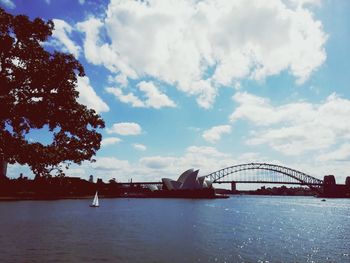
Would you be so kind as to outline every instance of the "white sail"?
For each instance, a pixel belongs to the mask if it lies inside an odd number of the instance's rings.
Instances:
[[[99,192],[96,192],[91,206],[98,207],[99,206],[98,193]]]

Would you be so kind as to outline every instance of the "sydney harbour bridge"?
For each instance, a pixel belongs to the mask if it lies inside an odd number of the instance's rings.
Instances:
[[[236,190],[236,184],[268,184],[291,185],[297,185],[306,186],[318,194],[323,194],[326,192],[333,195],[338,193],[349,192],[350,186],[350,175],[346,179],[345,185],[336,185],[335,178],[333,175],[324,175],[323,180],[294,169],[279,165],[266,163],[247,163],[243,164],[233,165],[205,175],[206,179],[210,181],[213,184],[231,184],[231,189],[232,191]],[[163,182],[134,182],[131,184],[142,185],[161,185]],[[129,182],[124,184],[130,184]]]
[[[324,184],[323,180],[314,177],[306,174],[302,172],[283,166],[265,163],[250,163],[246,164],[241,164],[228,167],[222,169],[214,172],[205,176],[213,183],[231,183],[232,190],[235,190],[235,186],[237,183],[266,184],[284,184],[304,185],[309,187],[317,191]]]

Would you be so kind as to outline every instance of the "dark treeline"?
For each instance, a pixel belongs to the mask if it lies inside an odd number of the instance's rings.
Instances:
[[[76,177],[37,177],[33,180],[21,176],[17,179],[2,179],[0,182],[0,198],[8,200],[15,199],[13,200],[38,199],[51,199],[74,198],[91,198],[97,190],[102,197],[117,197],[121,196],[130,189],[122,188],[115,180],[111,180],[107,183],[105,183],[99,178],[96,183]],[[139,189],[133,188],[136,192]]]

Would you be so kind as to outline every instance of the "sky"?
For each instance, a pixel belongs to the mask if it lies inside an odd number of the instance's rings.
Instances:
[[[188,168],[200,169],[200,176],[233,165],[254,162],[265,162],[287,166],[322,179],[324,175],[334,174],[338,183],[344,183],[346,176],[350,176],[350,40],[350,0],[270,0],[262,1],[240,0],[166,0],[135,1],[111,0],[0,0],[1,7],[13,14],[25,14],[31,18],[40,17],[45,20],[53,20],[55,27],[52,37],[44,45],[48,48],[72,54],[84,65],[86,76],[78,78],[79,102],[97,111],[105,121],[107,127],[102,131],[103,141],[93,163],[85,162],[80,166],[74,165],[66,172],[67,176],[79,176],[87,179],[90,174],[105,181],[115,177],[117,181],[126,182],[131,178],[135,181],[158,181],[163,177],[176,178]],[[8,168],[8,177],[17,177],[20,172],[32,178],[29,168],[15,164]],[[46,141],[50,138],[45,131],[35,131],[30,134],[32,140]]]

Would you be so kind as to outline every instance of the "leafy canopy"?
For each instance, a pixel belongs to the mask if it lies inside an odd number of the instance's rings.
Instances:
[[[32,21],[26,16],[22,15],[14,16],[0,8],[0,158],[10,163],[28,164],[36,175],[48,175],[50,171],[55,170],[62,174],[62,163],[68,165],[73,162],[79,164],[84,160],[91,160],[100,146],[101,136],[97,131],[98,128],[104,128],[104,122],[96,112],[77,102],[78,94],[76,89],[77,81],[77,76],[84,76],[84,70],[82,66],[72,55],[58,52],[50,52],[44,49],[43,44],[51,35],[54,25],[52,21],[45,22],[38,17]],[[51,144],[44,144],[40,142],[32,142],[28,139],[30,131],[34,129],[41,129],[48,128],[53,138]]]

